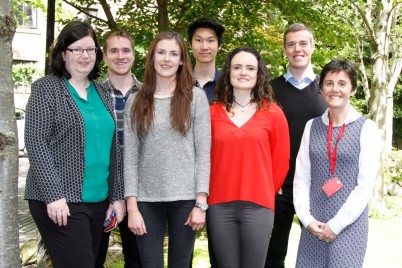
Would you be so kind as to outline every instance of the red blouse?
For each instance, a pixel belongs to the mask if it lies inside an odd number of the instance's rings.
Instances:
[[[208,200],[209,205],[238,200],[249,201],[274,210],[275,196],[284,182],[289,166],[290,147],[288,125],[283,112],[276,104],[271,103],[268,109],[260,109],[241,127],[236,126],[231,120],[224,109],[220,104],[215,104],[210,107],[212,134],[210,194]]]

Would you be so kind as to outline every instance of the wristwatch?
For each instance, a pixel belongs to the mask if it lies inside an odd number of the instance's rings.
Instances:
[[[202,211],[206,211],[208,209],[208,205],[209,204],[205,203],[196,202],[195,205],[195,207],[197,207],[201,209]]]

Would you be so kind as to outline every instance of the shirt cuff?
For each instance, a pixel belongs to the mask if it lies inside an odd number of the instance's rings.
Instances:
[[[331,219],[328,223],[328,225],[333,232],[337,235],[339,235],[339,234],[344,228],[344,227],[339,221],[334,218],[335,219]]]

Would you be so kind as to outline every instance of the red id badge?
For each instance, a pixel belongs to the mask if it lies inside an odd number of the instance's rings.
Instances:
[[[334,177],[325,182],[325,183],[322,187],[323,190],[328,197],[330,197],[343,187],[343,185],[341,181],[340,181],[338,177]]]

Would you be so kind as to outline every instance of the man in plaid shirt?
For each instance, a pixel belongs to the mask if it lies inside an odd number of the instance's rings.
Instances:
[[[102,81],[102,85],[109,91],[113,99],[114,109],[116,121],[116,126],[118,130],[118,137],[120,146],[123,147],[124,142],[123,138],[124,122],[124,110],[126,101],[131,94],[140,88],[141,84],[131,72],[134,61],[134,42],[132,36],[127,31],[121,30],[113,30],[106,35],[103,50],[103,59],[108,66],[107,74],[106,78]],[[136,236],[128,229],[127,214],[124,219],[119,225],[120,234],[122,241],[123,252],[125,264],[124,268],[135,268],[142,267],[139,256],[136,238]],[[104,232],[103,235],[96,265],[97,268],[103,267],[106,257],[109,241],[110,232]]]

